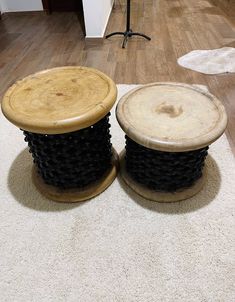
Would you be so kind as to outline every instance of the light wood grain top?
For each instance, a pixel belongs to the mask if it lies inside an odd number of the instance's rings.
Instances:
[[[56,134],[70,132],[85,128],[94,124],[102,118],[109,112],[116,100],[117,92],[116,86],[112,80],[103,73],[95,69],[84,67],[74,67],[60,67],[47,70],[36,73],[18,81],[8,89],[3,99],[2,106],[2,110],[7,119],[20,128],[35,133]]]
[[[198,149],[209,145],[221,136],[225,129],[227,124],[227,116],[223,105],[216,97],[201,88],[190,85],[178,83],[152,83],[133,90],[124,96],[120,101],[116,110],[116,114],[120,125],[124,131],[131,139],[144,146],[152,149],[173,152],[178,152]]]

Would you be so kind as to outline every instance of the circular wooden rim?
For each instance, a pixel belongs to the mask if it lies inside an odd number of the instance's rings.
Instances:
[[[18,81],[9,88],[5,94],[1,105],[3,113],[8,120],[15,125],[20,128],[27,131],[35,133],[46,134],[58,134],[67,133],[79,130],[90,126],[94,124],[104,117],[111,109],[116,101],[117,95],[117,88],[113,80],[106,75],[102,72],[93,68],[88,67],[72,66],[67,66],[63,67],[58,67],[41,71],[34,74],[28,76]],[[10,102],[11,96],[15,89],[20,85],[27,81],[40,75],[58,70],[58,71],[62,71],[67,69],[71,69],[84,70],[89,71],[98,75],[108,83],[109,87],[109,93],[107,97],[100,102],[90,110],[83,115],[59,120],[55,124],[55,121],[48,121],[38,120],[34,123],[27,121],[24,115],[12,109]]]
[[[123,96],[120,100],[116,108],[116,116],[120,126],[127,135],[129,137],[133,140],[139,144],[151,149],[162,151],[171,152],[181,152],[194,150],[202,148],[209,145],[218,139],[222,135],[226,128],[228,120],[227,119],[227,115],[225,109],[223,105],[215,96],[208,92],[204,89],[198,86],[181,83],[163,82],[156,82],[139,87],[132,90]],[[157,86],[158,85],[165,85],[180,86],[186,88],[191,89],[200,93],[204,95],[210,99],[217,107],[220,118],[215,128],[208,133],[200,137],[187,140],[179,141],[174,141],[166,140],[146,135],[137,130],[129,124],[127,115],[125,117],[124,105],[126,101],[127,103],[129,97],[137,91],[147,87]]]
[[[122,178],[128,187],[130,187],[134,192],[148,200],[164,203],[176,202],[190,198],[199,193],[203,187],[205,183],[207,175],[207,167],[205,166],[203,171],[203,175],[192,187],[177,191],[172,193],[168,192],[158,192],[150,189],[143,185],[136,182],[127,172],[125,166],[125,151],[122,151],[120,155],[120,173]]]
[[[88,200],[98,195],[104,191],[110,186],[117,176],[119,164],[119,157],[115,149],[113,148],[112,166],[105,174],[101,179],[96,182],[81,189],[74,189],[62,190],[53,186],[45,184],[43,180],[37,172],[35,165],[33,165],[32,172],[32,179],[35,186],[40,193],[49,199],[59,202],[68,203],[82,202],[83,201]]]

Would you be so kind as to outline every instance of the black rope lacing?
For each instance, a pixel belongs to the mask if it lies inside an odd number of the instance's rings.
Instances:
[[[207,151],[209,148],[207,147],[197,150],[186,152],[165,152],[153,150],[140,145],[135,142],[126,136],[126,169],[129,175],[136,181],[156,191],[172,192],[192,186],[202,175],[205,159],[208,153]]]
[[[42,134],[37,134],[24,131],[25,139],[28,144],[38,171],[45,183],[63,189],[78,188],[82,188],[100,179],[111,166],[112,152],[112,145],[110,140],[111,136],[109,130],[110,126],[109,121],[110,112],[101,120],[95,124],[87,128],[74,132],[69,133],[52,135]]]

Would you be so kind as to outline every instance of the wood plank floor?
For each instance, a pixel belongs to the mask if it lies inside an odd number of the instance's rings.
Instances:
[[[133,0],[133,14],[132,23],[133,30],[143,32],[151,36],[153,41],[149,42],[141,38],[134,38],[129,42],[126,50],[121,49],[121,38],[115,37],[99,42],[85,42],[80,24],[76,15],[72,13],[55,13],[49,16],[43,14],[21,15],[7,15],[0,22],[0,100],[5,90],[16,80],[36,71],[57,66],[70,65],[83,65],[97,68],[108,74],[118,83],[145,83],[157,81],[172,81],[202,84],[209,86],[210,91],[222,100],[228,112],[229,120],[227,135],[232,148],[235,154],[235,74],[227,74],[215,76],[209,76],[187,70],[177,65],[177,58],[182,55],[194,49],[209,49],[227,46],[235,47],[235,20],[225,15],[222,10],[213,5],[213,1],[207,0],[147,0],[143,1]],[[108,25],[107,32],[123,30],[125,22],[125,0],[116,0],[117,5],[112,14]]]

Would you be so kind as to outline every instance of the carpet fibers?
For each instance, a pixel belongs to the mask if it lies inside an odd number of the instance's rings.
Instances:
[[[148,201],[138,196],[125,186],[119,177],[102,195],[89,201],[76,204],[59,204],[48,200],[38,193],[31,182],[31,171],[32,161],[25,144],[22,132],[5,120],[1,113],[0,118],[0,169],[1,173],[0,182],[1,203],[0,208],[0,301],[33,302],[67,301],[96,302],[129,302],[133,301],[148,302],[162,301],[167,302],[226,302],[235,301],[234,284],[235,280],[234,259],[233,255],[235,240],[234,206],[235,196],[235,162],[225,135],[210,147],[208,180],[203,190],[193,198],[173,204],[161,204]],[[113,109],[112,120],[112,141],[117,151],[121,151],[124,145],[124,134],[116,122]],[[119,96],[128,91],[133,86],[119,85]]]

